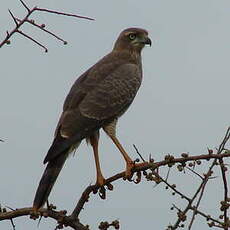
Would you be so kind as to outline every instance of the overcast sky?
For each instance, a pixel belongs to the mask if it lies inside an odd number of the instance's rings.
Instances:
[[[0,194],[0,204],[16,208],[31,206],[38,183],[44,168],[42,162],[51,143],[56,125],[61,112],[63,102],[72,84],[78,76],[111,50],[120,31],[128,27],[141,27],[148,30],[153,43],[152,47],[146,47],[142,53],[144,77],[142,86],[133,104],[126,114],[119,121],[118,136],[126,149],[133,158],[137,157],[132,146],[134,143],[146,159],[151,154],[157,160],[163,159],[165,154],[171,153],[178,156],[185,151],[195,155],[206,153],[207,147],[216,148],[230,123],[229,89],[230,83],[230,70],[229,66],[230,54],[230,1],[226,0],[152,0],[146,1],[130,0],[70,1],[59,0],[39,1],[31,0],[27,2],[30,7],[36,6],[93,17],[96,21],[89,21],[37,12],[32,18],[38,23],[45,23],[47,27],[68,41],[69,45],[65,46],[48,35],[26,24],[22,30],[48,46],[49,52],[45,53],[41,48],[18,34],[12,37],[11,45],[2,47],[0,51],[0,74],[1,78],[0,91],[1,104],[0,119],[0,138],[6,141],[0,144],[1,159],[0,164],[1,185]],[[176,212],[170,211],[171,204],[175,203],[183,208],[185,203],[174,197],[160,185],[154,188],[153,184],[145,181],[138,185],[122,181],[116,181],[114,192],[109,192],[107,200],[103,201],[94,194],[80,216],[81,221],[90,225],[94,230],[100,221],[119,219],[121,223],[121,229],[165,229],[168,224],[175,222]],[[85,186],[95,182],[95,170],[92,151],[84,142],[79,148],[75,156],[68,159],[50,196],[50,200],[60,209],[72,210]],[[108,177],[124,169],[125,165],[120,154],[108,138],[102,133],[100,143],[100,154],[103,173]],[[4,38],[6,30],[11,30],[14,26],[7,9],[10,9],[16,16],[21,17],[26,13],[18,0],[2,0],[0,10],[0,41]],[[222,187],[215,181],[209,183],[209,192],[201,205],[204,210],[217,216],[216,210],[222,194]],[[170,183],[179,183],[181,189],[188,194],[195,190],[199,179],[174,172],[170,177]],[[37,222],[25,217],[15,220],[17,230],[37,229]],[[56,222],[46,219],[41,222],[39,229],[53,229]],[[194,230],[209,229],[207,225],[201,223],[199,217],[194,225]],[[0,222],[0,229],[13,229],[9,221]],[[204,171],[204,165],[199,170]]]

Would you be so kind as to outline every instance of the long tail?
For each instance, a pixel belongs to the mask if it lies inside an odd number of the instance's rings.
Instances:
[[[49,161],[47,166],[45,170],[39,183],[39,185],[37,189],[33,204],[33,208],[36,210],[37,210],[44,205],[44,204],[47,200],[49,195],[56,180],[68,156],[68,151],[64,151],[66,152],[63,152],[57,157]]]

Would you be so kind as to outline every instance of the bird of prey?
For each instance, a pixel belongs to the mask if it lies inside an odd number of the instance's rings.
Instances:
[[[128,28],[121,32],[113,47],[112,51],[81,75],[75,82],[65,100],[62,113],[56,129],[53,142],[43,162],[48,163],[38,186],[33,205],[35,211],[44,205],[59,174],[69,154],[77,148],[84,138],[91,144],[93,149],[96,167],[96,173],[97,177],[96,182],[97,186],[102,186],[106,183],[102,174],[100,166],[98,152],[99,131],[101,127],[117,147],[123,156],[126,163],[126,178],[131,176],[131,170],[135,165],[122,146],[116,136],[116,125],[119,117],[126,111],[133,101],[141,84],[142,78],[142,74],[141,51],[146,44],[151,45],[151,41],[146,30],[139,28]]]

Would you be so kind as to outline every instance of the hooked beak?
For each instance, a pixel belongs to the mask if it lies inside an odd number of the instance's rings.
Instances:
[[[150,38],[148,37],[146,37],[144,43],[146,45],[150,45],[151,47],[152,43],[152,42]]]

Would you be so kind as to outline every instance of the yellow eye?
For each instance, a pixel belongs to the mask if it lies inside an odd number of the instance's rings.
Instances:
[[[134,40],[136,38],[136,34],[132,33],[130,35],[129,33],[129,38],[130,40]]]

